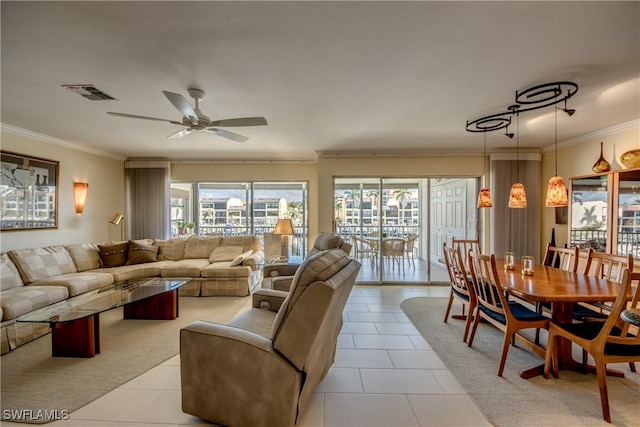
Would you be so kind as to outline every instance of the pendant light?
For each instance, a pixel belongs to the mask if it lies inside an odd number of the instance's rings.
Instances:
[[[513,184],[510,191],[510,195],[508,205],[509,208],[527,208],[527,203],[525,189],[523,184],[519,182],[519,112],[516,112],[516,130],[517,148],[516,152],[517,156],[516,163],[516,183]],[[516,105],[509,107],[510,109],[515,110],[520,106]]]
[[[490,189],[486,186],[481,188],[478,195],[477,208],[488,208],[492,207],[492,201]],[[483,161],[485,162],[484,169],[485,180],[489,180],[486,168],[486,130],[484,133],[484,152]]]
[[[568,194],[566,186],[562,177],[558,176],[558,152],[557,145],[558,141],[557,132],[557,108],[554,108],[555,128],[555,174],[548,182],[545,204],[546,207],[564,207],[568,206]]]

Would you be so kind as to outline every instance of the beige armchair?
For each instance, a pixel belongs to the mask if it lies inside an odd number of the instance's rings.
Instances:
[[[259,290],[253,296],[253,307],[224,324],[196,321],[181,330],[180,344],[182,401],[183,411],[203,419],[227,426],[278,427],[293,426],[308,404],[317,386],[324,378],[334,361],[338,335],[342,326],[343,310],[360,268],[360,263],[350,259],[342,250],[329,250],[309,257],[302,265],[296,275],[290,292],[271,290]]]
[[[288,292],[293,281],[293,277],[301,264],[287,263],[266,264],[263,270],[263,278],[261,286],[264,289],[274,289]],[[314,244],[309,253],[310,256],[322,251],[333,249],[340,249],[348,255],[351,251],[352,245],[346,242],[340,237],[330,233],[322,232],[316,236]]]

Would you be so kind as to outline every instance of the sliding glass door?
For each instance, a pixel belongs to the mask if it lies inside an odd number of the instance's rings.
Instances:
[[[279,257],[281,237],[272,235],[278,219],[288,218],[293,221],[295,234],[287,239],[288,255],[295,260],[302,260],[306,255],[308,236],[308,184],[304,182],[207,182],[185,183],[173,182],[171,186],[171,237],[187,237],[191,235],[255,235],[259,237],[263,248],[268,259]]]
[[[334,178],[334,216],[335,232],[353,245],[353,256],[360,260],[363,266],[357,279],[359,283],[448,283],[448,276],[442,260],[442,244],[456,238],[474,238],[478,237],[477,209],[474,204],[477,193],[477,178],[396,178],[392,177],[366,178]]]

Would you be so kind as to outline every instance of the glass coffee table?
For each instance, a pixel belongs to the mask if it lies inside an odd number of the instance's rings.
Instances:
[[[163,278],[155,277],[129,280],[112,284],[62,301],[18,317],[16,322],[49,323],[52,334],[52,357],[93,357],[100,352],[100,336],[99,317],[100,313],[123,306],[124,319],[172,320],[178,318],[178,289],[189,282],[192,278]]]

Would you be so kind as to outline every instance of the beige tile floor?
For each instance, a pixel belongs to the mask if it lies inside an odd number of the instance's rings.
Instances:
[[[448,287],[408,286],[363,287],[358,286],[353,289],[344,314],[344,326],[339,340],[335,363],[325,379],[318,387],[313,402],[299,421],[298,426],[372,427],[419,426],[490,426],[473,402],[403,313],[399,305],[404,299],[416,296],[447,296]],[[171,359],[71,414],[70,419],[49,424],[51,426],[148,426],[207,426],[211,424],[181,412],[179,355]],[[25,425],[4,422],[2,426]]]

